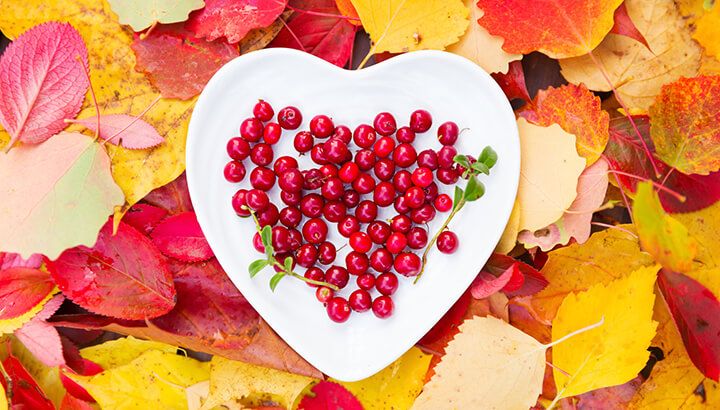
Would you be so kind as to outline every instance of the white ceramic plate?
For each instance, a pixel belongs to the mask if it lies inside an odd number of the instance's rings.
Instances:
[[[488,74],[471,62],[449,53],[430,51],[408,53],[360,71],[343,70],[309,54],[287,49],[270,49],[250,53],[235,59],[218,71],[203,91],[192,114],[187,141],[187,176],[190,193],[200,225],[219,261],[233,282],[257,311],[288,344],[309,362],[323,372],[340,380],[353,381],[370,376],[388,365],[415,344],[443,315],[467,288],[496,246],[511,212],[518,184],[520,163],[519,142],[514,115],[504,94]],[[406,125],[411,112],[420,108],[430,111],[435,123],[430,131],[417,137],[415,144],[418,152],[427,148],[440,149],[435,134],[438,125],[449,120],[456,121],[463,131],[456,146],[459,152],[477,156],[485,145],[492,145],[500,159],[489,177],[481,178],[486,186],[486,195],[478,201],[467,205],[450,225],[460,238],[460,247],[453,256],[431,251],[425,273],[417,285],[412,285],[412,278],[403,278],[394,297],[395,309],[393,316],[386,320],[377,319],[371,312],[353,314],[345,324],[337,324],[329,320],[323,306],[315,299],[314,290],[298,280],[288,277],[283,279],[274,293],[269,289],[270,268],[250,279],[247,266],[261,255],[252,248],[253,220],[237,218],[231,207],[231,197],[238,188],[249,188],[248,176],[241,184],[227,183],[223,177],[223,169],[228,159],[225,148],[228,139],[237,135],[241,121],[252,115],[252,108],[259,98],[270,102],[276,110],[292,104],[301,110],[304,120],[301,129],[308,129],[309,119],[318,114],[328,114],[337,123],[354,127],[362,123],[371,123],[378,112],[389,111],[398,119],[398,126]],[[276,155],[297,155],[292,146],[295,131],[285,132],[276,147]],[[439,214],[430,225],[431,237],[437,230],[446,214]],[[338,248],[345,240],[331,227],[332,239]],[[299,159],[301,170],[312,166],[309,158],[303,155]],[[274,202],[282,209],[278,193],[273,192]],[[355,288],[354,276],[344,294]],[[441,184],[441,191],[452,194],[450,188]],[[344,251],[337,258],[344,265]]]

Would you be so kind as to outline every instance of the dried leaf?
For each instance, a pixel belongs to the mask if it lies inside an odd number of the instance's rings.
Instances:
[[[241,41],[250,30],[269,26],[278,18],[285,8],[288,0],[206,0],[204,9],[193,12],[185,26],[198,37],[206,38],[209,42],[225,36],[228,42],[232,44]]]
[[[203,234],[194,212],[188,212],[175,215],[168,218],[161,222],[152,232],[152,240],[161,252],[167,256],[186,262],[193,262],[210,259],[214,256],[213,252]]]
[[[112,9],[118,16],[121,24],[130,25],[134,31],[138,32],[158,23],[167,24],[181,22],[187,20],[190,12],[201,8],[205,5],[203,0],[163,0],[143,1],[121,0],[107,0]]]
[[[123,114],[113,114],[109,115],[100,115],[99,137],[104,140],[112,144],[121,146],[130,149],[147,149],[158,145],[164,142],[163,137],[158,134],[157,130],[149,124],[141,119]],[[93,131],[98,129],[97,116],[93,117],[81,119],[74,121]]]

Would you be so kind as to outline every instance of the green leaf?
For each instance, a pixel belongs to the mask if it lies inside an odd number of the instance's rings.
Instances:
[[[453,204],[453,211],[459,207],[462,200],[464,196],[464,192],[460,187],[456,186],[455,188]]]
[[[285,273],[284,272],[281,272],[277,273],[271,278],[270,283],[270,288],[274,293],[275,289],[280,281],[285,275]]]
[[[261,229],[261,239],[268,259],[270,259],[274,253],[274,249],[272,245],[272,228],[267,225]]]
[[[482,162],[486,165],[488,169],[492,168],[497,162],[498,158],[497,154],[490,146],[486,146],[483,150],[479,157],[478,162]]]
[[[476,162],[472,164],[471,168],[476,171],[479,172],[489,175],[490,174],[490,170],[489,169],[484,163],[480,162]]]
[[[485,192],[485,187],[475,176],[471,176],[467,184],[464,197],[466,201],[471,202],[476,200],[483,196]]]
[[[293,261],[292,257],[286,257],[284,261],[284,265],[286,273],[287,272],[291,272],[292,270],[292,265]]]
[[[466,168],[470,167],[469,166],[469,162],[466,156],[464,155],[459,155],[456,155],[453,159],[454,162],[461,165]]]
[[[250,276],[253,277],[268,265],[268,261],[264,259],[258,259],[251,263],[248,268]]]

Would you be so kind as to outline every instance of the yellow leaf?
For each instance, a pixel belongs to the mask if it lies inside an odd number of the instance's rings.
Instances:
[[[720,267],[720,201],[711,206],[702,210],[694,212],[681,214],[674,214],[673,217],[686,227],[690,234],[698,244],[698,251],[696,259],[700,261],[700,267]]]
[[[621,278],[641,267],[654,264],[652,257],[641,250],[632,225],[621,225],[616,228],[595,233],[584,244],[575,244],[552,251],[548,253],[548,259],[541,272],[549,283],[547,287],[532,298],[532,306],[542,319],[549,323],[556,315],[557,310],[565,296],[571,292],[584,291],[597,284],[607,285],[614,280]]]
[[[8,333],[12,333],[16,330],[20,328],[38,314],[49,300],[58,292],[57,287],[36,305],[26,312],[19,316],[13,318],[0,320],[0,335]]]
[[[396,53],[427,49],[435,49],[442,50],[447,46],[456,42],[466,30],[468,25],[468,9],[463,5],[462,0],[351,0],[353,5],[358,13],[364,28],[369,34],[373,42],[369,55],[384,52]]]
[[[80,350],[81,356],[98,364],[106,370],[127,364],[134,360],[147,351],[152,350],[156,350],[173,354],[177,351],[177,347],[158,342],[138,339],[130,336],[113,340],[97,345],[87,347]]]
[[[663,410],[720,408],[720,385],[705,377],[694,365],[687,354],[680,335],[664,302],[659,297],[655,304],[655,312],[654,319],[659,323],[656,336],[651,345],[658,347],[663,351],[664,359],[656,362],[648,379],[642,383],[628,405],[629,409]],[[695,391],[702,383],[706,396],[705,402]]]
[[[588,88],[598,91],[610,91],[612,87],[603,74],[605,72],[625,104],[630,108],[646,109],[652,104],[662,85],[676,80],[682,76],[693,77],[697,72],[700,65],[701,49],[693,40],[672,0],[626,0],[625,4],[630,17],[650,45],[650,50],[636,40],[624,36],[609,34],[593,52],[594,59],[589,55],[560,60],[563,76],[571,83],[584,83]]]
[[[0,336],[0,359],[5,359],[10,352],[20,361],[28,372],[38,384],[45,396],[50,399],[58,408],[66,392],[66,390],[61,381],[59,367],[49,367],[36,358],[15,336],[8,336],[6,340],[2,335]],[[9,351],[3,351],[9,346]],[[8,345],[7,340],[11,341]]]
[[[89,392],[102,408],[115,409],[119,410],[124,409],[187,409],[185,388],[208,378],[209,374],[209,364],[190,358],[158,350],[147,350],[130,362],[102,372],[93,376],[81,376],[67,373],[67,376],[79,384]]]
[[[555,380],[559,398],[578,395],[595,389],[622,384],[634,378],[645,365],[648,358],[647,349],[654,336],[657,323],[652,320],[652,309],[655,297],[653,290],[659,265],[640,268],[629,275],[605,285],[601,284],[594,285],[586,291],[566,296],[552,324],[552,340],[556,341],[577,329],[603,320],[603,324],[596,328],[576,335],[554,346],[552,352]]]
[[[366,379],[355,382],[342,382],[334,379],[330,380],[341,384],[358,398],[365,410],[379,410],[386,409],[390,406],[395,410],[404,410],[409,409],[422,388],[432,356],[424,353],[414,346],[401,357],[380,372]]]
[[[129,45],[132,41],[132,33],[121,26],[105,0],[0,0],[0,30],[8,37],[15,38],[22,32],[42,22],[51,21],[69,22],[80,32],[88,48],[91,78],[102,114],[138,114],[152,103],[158,94],[143,74],[135,71],[135,56]],[[157,129],[166,141],[157,147],[145,150],[130,150],[108,144],[109,155],[112,161],[113,177],[124,193],[128,205],[134,204],[155,188],[169,183],[184,171],[185,143],[188,119],[195,100],[183,101],[172,99],[162,99],[142,118]],[[86,98],[85,105],[78,118],[94,116],[95,112],[91,98]],[[8,142],[7,133],[3,130],[0,134],[0,147]]]
[[[442,360],[435,368],[435,374],[425,387],[412,409],[527,409],[533,406],[541,393],[545,368],[545,352],[548,347],[504,321],[491,317],[476,317],[465,322],[459,327],[460,332],[447,346]]]
[[[517,120],[521,146],[521,176],[516,200],[519,214],[519,230],[526,230],[534,231],[547,226],[558,220],[570,206],[576,197],[578,180],[586,165],[586,160],[577,154],[575,136],[566,132],[557,123],[545,128],[528,122],[523,117]]]
[[[0,385],[0,410],[7,410],[8,408],[8,403],[7,399],[6,392],[1,383]]]
[[[211,361],[209,395],[202,405],[202,409],[208,409],[228,402],[261,400],[268,399],[274,401],[287,408],[291,407],[302,391],[316,379],[227,359],[215,355]]]
[[[504,231],[495,249],[495,252],[505,254],[509,253],[515,246],[518,238],[520,217],[517,201],[514,206]]]
[[[468,29],[458,42],[449,46],[447,51],[460,55],[469,59],[477,64],[489,73],[505,73],[508,71],[510,62],[521,59],[522,55],[518,54],[511,54],[506,52],[501,48],[504,40],[502,37],[492,35],[483,27],[477,22],[484,13],[477,5],[477,0],[464,0],[465,5],[470,11],[470,20]]]
[[[710,11],[703,14],[696,22],[696,29],[693,35],[693,38],[704,47],[706,52],[710,55],[720,60],[720,6],[716,2]]]
[[[638,185],[633,207],[633,217],[643,249],[650,253],[662,266],[677,272],[687,272],[692,268],[693,260],[697,251],[697,243],[690,237],[687,229],[678,221],[666,213],[663,209],[658,196],[649,182],[643,182]]]

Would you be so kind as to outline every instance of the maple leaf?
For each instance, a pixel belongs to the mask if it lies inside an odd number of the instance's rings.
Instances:
[[[683,78],[673,83],[664,85],[654,104],[650,108],[651,135],[659,158],[672,167],[686,174],[699,174],[704,175],[720,170],[720,112],[720,76],[700,76],[693,78]]]
[[[123,114],[113,114],[109,115],[101,115],[99,121],[100,125],[98,129],[98,116],[71,121],[80,124],[93,131],[99,130],[98,136],[109,143],[131,149],[147,149],[158,145],[164,142],[164,138],[160,136],[155,128],[146,122],[139,118]]]
[[[544,227],[558,220],[573,202],[577,195],[576,189],[578,179],[585,167],[586,160],[578,156],[575,146],[575,136],[564,131],[557,123],[545,128],[528,123],[525,119],[519,118],[518,124],[521,146],[521,176],[518,190],[519,228],[534,231]]]
[[[284,10],[288,0],[206,0],[205,8],[192,13],[189,20],[185,23],[186,27],[198,37],[206,38],[209,42],[225,36],[230,44],[240,42],[251,29],[266,27],[272,24]]]
[[[605,148],[609,137],[609,116],[601,107],[601,101],[583,85],[568,84],[557,88],[552,87],[539,91],[529,108],[520,112],[520,116],[535,124],[542,126],[548,126],[554,123],[558,124],[567,132],[576,136],[576,147],[579,155],[587,159],[587,165],[589,166],[599,159]]]
[[[88,310],[102,314],[127,319],[142,319],[159,316],[171,310],[175,303],[175,291],[172,281],[172,277],[162,256],[152,242],[133,228],[123,223],[119,224],[116,234],[112,235],[112,225],[109,220],[101,230],[93,249],[82,246],[65,251],[54,261],[48,263],[48,267],[59,288],[69,299]]]
[[[424,353],[414,346],[406,353],[384,369],[369,378],[354,382],[343,382],[330,378],[329,380],[340,384],[357,397],[365,410],[378,410],[386,408],[388,403],[392,403],[397,408],[409,409],[421,391],[431,358],[431,356]]]
[[[572,0],[562,0],[550,2],[537,3],[531,0],[516,0],[500,2],[488,0],[480,0],[477,6],[485,12],[478,22],[491,33],[506,39],[502,48],[511,53],[526,54],[533,51],[539,51],[553,58],[565,58],[586,54],[597,46],[614,25],[613,16],[616,8],[621,4],[623,0],[596,0],[588,1],[580,7]]]
[[[166,216],[167,212],[165,209],[151,205],[142,203],[134,205],[128,209],[122,220],[125,223],[131,226],[141,232],[149,235],[158,223]]]
[[[110,175],[110,162],[104,150],[90,138],[80,134],[63,132],[42,144],[31,146],[22,146],[0,157],[0,192],[4,200],[0,208],[0,249],[16,252],[27,258],[34,253],[42,253],[53,260],[64,250],[77,245],[90,245],[95,242],[99,229],[116,206],[122,204],[122,193]]]
[[[470,11],[470,21],[468,29],[458,42],[451,45],[447,48],[447,51],[466,57],[477,64],[489,73],[507,73],[509,68],[509,63],[520,59],[523,55],[507,53],[502,48],[503,38],[492,35],[482,26],[478,23],[478,19],[482,17],[484,13],[477,5],[477,0],[464,0],[464,4]]]
[[[55,406],[46,396],[28,371],[17,358],[10,354],[1,362],[3,373],[7,375],[12,383],[12,396],[11,396],[13,408],[26,408],[36,410],[54,410]],[[5,391],[4,393],[8,391],[8,380],[4,377],[0,377],[0,384]]]
[[[666,270],[660,272],[658,284],[674,320],[680,332],[686,349],[695,366],[707,376],[717,382],[720,375],[720,344],[718,344],[718,335],[720,335],[720,303],[715,295],[700,283],[685,275]]]
[[[365,30],[370,36],[373,43],[366,60],[373,54],[385,52],[396,53],[428,49],[435,49],[442,50],[447,46],[457,42],[467,29],[469,12],[461,0],[351,0],[351,1],[361,20]]]
[[[238,49],[223,41],[207,41],[196,37],[181,24],[158,27],[148,35],[143,37],[136,35],[131,46],[137,58],[136,70],[145,73],[153,85],[159,89],[163,97],[170,98],[189,99],[200,93],[206,84],[219,68],[229,61],[238,56]]]
[[[648,41],[650,49],[634,40],[624,36],[608,35],[598,47],[592,50],[593,56],[584,56],[560,60],[563,75],[569,82],[577,84],[584,83],[589,89],[597,91],[611,91],[613,87],[628,108],[646,109],[652,104],[662,85],[673,81],[683,76],[695,76],[699,67],[701,50],[684,27],[684,23],[672,0],[625,0],[628,14],[640,32]]]
[[[205,4],[203,0],[160,0],[146,1],[118,0],[107,0],[113,11],[118,15],[120,23],[131,26],[134,31],[141,31],[158,23],[167,24],[181,22],[187,20],[190,12],[202,8]]]
[[[341,385],[333,382],[321,381],[311,389],[314,396],[307,395],[303,397],[298,406],[298,410],[328,410],[332,409],[353,410],[363,410],[362,406],[356,397],[354,396]]]
[[[680,222],[664,212],[657,195],[649,182],[643,182],[637,185],[637,191],[632,211],[640,242],[644,250],[651,254],[660,264],[669,269],[679,272],[686,272],[692,268],[693,260],[697,251],[697,243],[689,234],[687,229]]]
[[[9,45],[0,58],[0,93],[3,97],[0,101],[0,121],[11,137],[6,149],[12,148],[16,141],[32,144],[37,144],[46,140],[66,127],[63,119],[75,117],[78,113],[84,100],[88,85],[86,74],[88,63],[88,52],[81,36],[70,24],[52,22],[37,26],[25,32]]]
[[[541,391],[545,362],[545,352],[547,347],[509,324],[493,317],[477,317],[463,323],[460,328],[460,332],[447,346],[442,360],[435,368],[435,374],[425,386],[422,393],[414,404],[413,409],[459,408],[528,408],[534,405]],[[493,375],[492,381],[480,383],[489,373]]]
[[[152,232],[152,239],[160,251],[167,256],[186,262],[193,262],[209,259],[214,256],[213,252],[203,234],[194,212],[186,212],[169,217],[156,226]]]
[[[572,396],[603,387],[621,384],[633,379],[646,364],[648,356],[647,348],[655,334],[657,323],[652,320],[652,308],[655,297],[653,290],[659,266],[650,266],[641,268],[620,279],[614,280],[606,285],[597,284],[582,292],[567,295],[560,306],[552,323],[552,340],[557,341],[577,329],[602,320],[601,326],[576,335],[553,347],[553,372],[559,398]]]
[[[350,58],[356,32],[356,28],[346,19],[335,17],[339,13],[334,0],[293,0],[291,5],[299,11],[294,13],[284,27],[267,47],[281,47],[299,49],[312,54],[340,67],[345,66]]]

